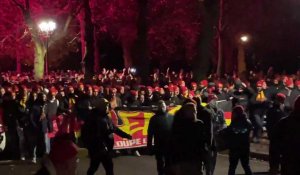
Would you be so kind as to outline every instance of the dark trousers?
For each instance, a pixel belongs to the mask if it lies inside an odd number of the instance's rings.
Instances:
[[[255,114],[253,116],[253,122],[254,126],[253,137],[254,137],[258,139],[260,139],[262,135],[263,129],[264,116],[263,115]]]
[[[6,141],[5,156],[3,156],[7,159],[13,159],[13,160],[21,158],[20,157],[19,153],[18,136],[16,128],[8,128],[8,131],[6,133]]]
[[[280,168],[279,169],[280,165],[280,151],[274,144],[274,142],[271,138],[269,146],[269,159],[270,173],[278,173]]]
[[[89,149],[90,160],[90,164],[89,168],[87,172],[87,175],[94,175],[96,171],[97,171],[100,164],[101,162],[105,170],[106,174],[107,175],[114,175],[113,168],[112,153],[106,152],[100,152],[90,151]]]
[[[203,161],[205,169],[206,175],[212,175],[214,174],[215,166],[216,166],[217,152],[216,150],[210,150],[207,152],[205,152]]]
[[[230,150],[229,157],[229,161],[230,163],[229,168],[228,175],[235,175],[235,171],[239,161],[240,159],[243,168],[245,172],[246,175],[252,175],[252,172],[250,168],[249,161],[249,150]]]
[[[28,141],[29,153],[29,157],[32,158],[42,157],[44,154],[46,150],[45,139],[45,133],[41,132],[43,131],[37,131],[39,130],[34,131],[30,130],[31,131],[25,131],[25,137],[26,137]]]
[[[161,153],[157,153],[155,154],[157,166],[158,175],[166,175],[167,172],[170,165],[170,160],[169,156],[165,155],[167,154]]]

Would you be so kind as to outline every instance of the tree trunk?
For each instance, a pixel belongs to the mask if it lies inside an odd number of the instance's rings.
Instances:
[[[44,75],[44,68],[45,60],[44,60],[46,53],[46,48],[43,42],[39,36],[39,32],[37,28],[37,26],[32,19],[31,16],[29,7],[26,8],[28,8],[24,13],[24,15],[25,21],[28,27],[31,31],[31,36],[35,47],[34,48],[34,78],[35,80],[39,80],[43,79]]]
[[[82,69],[85,75],[85,79],[91,79],[94,74],[94,64],[95,62],[94,57],[95,59],[94,50],[95,50],[94,45],[94,26],[92,22],[92,18],[91,9],[89,4],[89,0],[84,0],[83,3],[83,9],[81,12],[80,21],[81,35],[82,55]]]
[[[241,75],[245,73],[246,72],[246,68],[245,53],[245,49],[243,45],[241,44],[239,44],[238,49],[238,59],[237,57],[238,65],[238,75]]]
[[[193,70],[196,79],[199,80],[203,79],[211,69],[211,64],[212,60],[214,57],[214,45],[215,31],[214,27],[216,26],[218,19],[218,0],[207,0],[203,2],[200,2],[200,8],[203,13],[204,17],[204,22],[203,26],[201,30],[201,34],[199,42],[199,47],[198,56],[199,57],[194,59]]]
[[[46,49],[44,43],[43,45],[43,41],[39,38],[39,31],[37,26],[33,20],[31,16],[30,9],[30,2],[31,1],[27,0],[25,1],[25,5],[23,5],[17,1],[13,1],[14,4],[19,7],[22,12],[25,22],[29,30],[30,30],[32,41],[34,45],[34,71],[33,69],[34,75],[34,79],[37,80],[41,80],[44,76],[44,58],[46,53]]]
[[[94,38],[94,73],[98,73],[100,70],[100,59],[99,46],[98,48],[99,44],[98,46],[99,43],[97,38],[97,34],[95,28],[94,30],[94,36],[93,34]]]
[[[21,61],[19,52],[19,48],[20,44],[17,40],[17,45],[16,49],[17,47],[16,51],[15,56],[16,54],[16,73],[21,73]]]
[[[137,0],[139,9],[139,13],[137,23],[137,38],[133,47],[133,53],[132,51],[133,57],[132,55],[133,61],[133,66],[136,66],[137,70],[137,72],[140,76],[142,81],[142,83],[147,84],[147,83],[149,76],[149,62],[150,62],[147,56],[147,39],[148,27],[147,23],[148,5],[148,0]]]
[[[218,36],[217,34],[218,40],[218,57],[217,62],[218,60],[217,65],[217,74],[219,77],[222,73],[223,56],[222,38],[223,34],[223,12],[224,4],[224,0],[220,0],[219,9],[219,14],[218,31]]]
[[[130,47],[126,46],[128,45],[123,45],[123,52],[124,66],[126,68],[132,67],[132,60],[131,56]]]
[[[44,64],[45,64],[44,60],[46,52],[44,45],[39,42],[34,42],[35,47],[34,50],[34,76],[35,80],[41,80],[44,76]]]

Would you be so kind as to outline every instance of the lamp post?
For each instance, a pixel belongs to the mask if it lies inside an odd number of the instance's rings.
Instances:
[[[247,71],[246,70],[246,66],[245,53],[245,45],[249,42],[250,38],[249,35],[244,35],[246,34],[242,35],[241,35],[239,39],[238,46],[238,72],[240,76],[243,72]]]
[[[45,70],[45,74],[48,75],[48,41],[52,33],[53,33],[56,28],[56,23],[50,20],[48,21],[44,21],[40,23],[38,27],[39,27],[40,31],[41,32],[43,37],[45,37],[46,41],[46,51],[44,64]]]

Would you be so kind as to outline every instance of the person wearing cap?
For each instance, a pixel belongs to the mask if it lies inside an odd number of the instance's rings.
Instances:
[[[229,90],[232,91],[228,94],[230,94],[230,99],[232,99],[232,105],[233,107],[238,105],[242,105],[244,107],[245,111],[247,111],[249,106],[249,100],[252,94],[250,88],[244,83],[240,81],[235,81],[233,88],[233,89]]]
[[[284,118],[280,120],[274,128],[273,137],[274,141],[274,145],[278,148],[281,155],[281,175],[296,175],[300,174],[300,168],[299,164],[300,160],[300,150],[299,152],[300,144],[300,134],[299,130],[300,126],[300,116],[299,118],[300,110],[300,96],[298,96],[295,101],[293,109],[289,116]]]
[[[225,86],[220,82],[218,84],[217,82],[215,93],[217,96],[218,100],[222,101],[223,100],[227,100],[229,99],[228,94],[224,91],[223,87]]]
[[[90,165],[86,175],[93,175],[97,170],[101,162],[103,165],[107,175],[114,175],[112,156],[113,152],[114,140],[114,133],[118,135],[123,138],[132,139],[131,135],[124,132],[118,128],[114,125],[111,119],[108,115],[109,111],[109,103],[106,99],[102,98],[92,111],[82,128],[82,138],[84,143],[88,150],[90,158]]]
[[[250,141],[249,139],[251,130],[253,129],[252,125],[245,112],[243,107],[238,105],[239,106],[234,107],[232,113],[232,121],[226,132],[227,132],[226,135],[228,135],[229,151],[229,161],[230,165],[229,166],[228,175],[235,175],[235,171],[239,161],[240,160],[246,175],[252,175],[252,171],[251,171],[249,163],[250,149]]]
[[[139,107],[140,105],[139,101],[138,100],[139,95],[138,97],[138,91],[134,90],[131,90],[130,93],[130,97],[128,99],[128,107]]]
[[[180,105],[184,102],[180,99],[179,95],[180,97],[180,90],[178,86],[174,86],[173,89],[174,93],[173,91],[173,96],[171,96],[171,100],[174,104],[175,105]]]
[[[207,92],[208,84],[208,80],[204,79],[205,80],[200,81],[198,88],[199,89],[195,92],[198,94],[200,94],[200,96],[204,99],[202,100],[206,100],[203,98],[206,96]]]
[[[146,90],[145,99],[145,105],[150,106],[152,104],[153,96],[153,88],[151,86],[147,86]]]
[[[59,104],[59,100],[56,97],[56,96],[58,92],[56,88],[55,87],[51,87],[53,88],[50,88],[50,96],[46,103],[46,116],[49,121],[49,128],[48,133],[52,132],[53,130],[53,121],[56,119],[58,111]],[[46,139],[46,153],[48,154],[50,151],[50,140],[47,136]]]
[[[95,104],[99,103],[98,102],[102,97],[99,92],[100,88],[97,86],[93,86],[93,87],[92,91],[93,89],[92,95],[89,99],[90,103],[90,105],[93,109],[95,105]]]
[[[285,98],[286,98],[284,94],[280,93],[278,93],[271,108],[268,109],[266,113],[266,125],[269,141],[270,139],[269,150],[269,164],[270,170],[269,170],[271,175],[275,175],[280,173],[279,165],[280,163],[280,153],[278,149],[274,145],[274,141],[273,136],[274,128],[279,121],[283,118],[287,116],[288,114],[285,108],[284,104]]]
[[[191,91],[195,91],[194,92],[196,91],[198,87],[197,88],[197,83],[196,82],[192,82],[191,85]]]
[[[41,167],[35,174],[36,175],[76,175],[77,171],[78,157],[77,158],[78,151],[78,147],[69,139],[65,138],[62,136],[60,137],[54,138],[54,140],[51,146],[51,150],[49,154],[49,155],[44,156]]]
[[[65,92],[64,88],[60,88],[58,93],[57,98],[59,100],[58,115],[64,115],[64,116],[68,114],[68,109],[69,109],[68,105],[69,105],[67,97],[65,93]]]
[[[285,107],[291,112],[292,110],[295,98],[293,100],[291,96],[291,95],[294,88],[294,83],[292,78],[289,78],[287,76],[283,82],[285,86],[279,91],[281,93],[285,95],[286,96],[285,103]]]
[[[273,101],[275,100],[277,93],[279,93],[279,92],[281,88],[279,82],[279,78],[277,77],[275,78],[269,83],[269,87],[267,88],[267,92],[269,95],[270,100]]]
[[[254,125],[253,142],[258,143],[260,142],[260,139],[262,135],[263,129],[264,116],[267,108],[268,108],[269,104],[269,100],[263,87],[264,80],[259,80],[256,85],[257,89],[256,93],[254,94],[250,100],[250,108],[249,106],[250,112],[250,118]]]
[[[171,130],[173,121],[173,116],[170,116],[167,112],[167,108],[166,103],[162,100],[161,99],[158,103],[158,110],[155,115],[151,118],[149,123],[148,130],[147,147],[151,155],[154,154],[157,162],[157,167],[158,175],[165,175],[166,173],[166,169],[170,164],[170,156],[168,145],[171,134]],[[153,142],[153,138],[154,140],[154,145]]]
[[[92,108],[94,107],[92,103],[93,95],[93,90],[91,85],[87,85],[85,91],[78,91],[80,92],[78,98],[76,106],[77,114],[77,116],[80,120],[85,121],[91,111]]]

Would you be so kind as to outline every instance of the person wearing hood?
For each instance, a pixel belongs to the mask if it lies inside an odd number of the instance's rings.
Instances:
[[[166,169],[170,164],[170,158],[168,145],[173,121],[173,116],[169,116],[171,115],[167,113],[167,107],[164,101],[160,100],[158,103],[158,110],[155,115],[151,118],[149,123],[148,132],[147,147],[150,153],[151,154],[155,154],[156,159],[157,163],[157,167],[158,175],[165,175],[166,171]],[[154,140],[154,146],[153,143],[153,138]]]
[[[232,113],[232,121],[230,125],[227,130],[228,137],[229,155],[229,161],[230,165],[229,166],[228,175],[235,175],[235,171],[239,161],[240,160],[246,175],[252,175],[252,171],[251,171],[249,163],[250,147],[250,133],[253,128],[251,123],[249,119],[248,119],[243,107],[239,105],[235,107],[234,106]]]
[[[83,141],[88,150],[90,158],[90,165],[86,175],[93,175],[97,170],[101,162],[102,163],[106,172],[106,175],[114,175],[113,167],[113,163],[112,159],[114,142],[114,133],[123,138],[132,139],[132,136],[124,132],[115,126],[112,121],[108,115],[109,111],[109,103],[106,99],[102,98],[96,105],[94,109],[91,112],[82,128],[82,133]]]
[[[294,108],[288,117],[281,119],[274,128],[273,137],[275,146],[280,149],[279,150],[281,155],[281,175],[296,175],[300,174],[300,168],[299,164],[300,160],[300,153],[299,149],[300,147],[300,134],[299,130],[300,126],[300,96],[298,96],[294,104]]]

